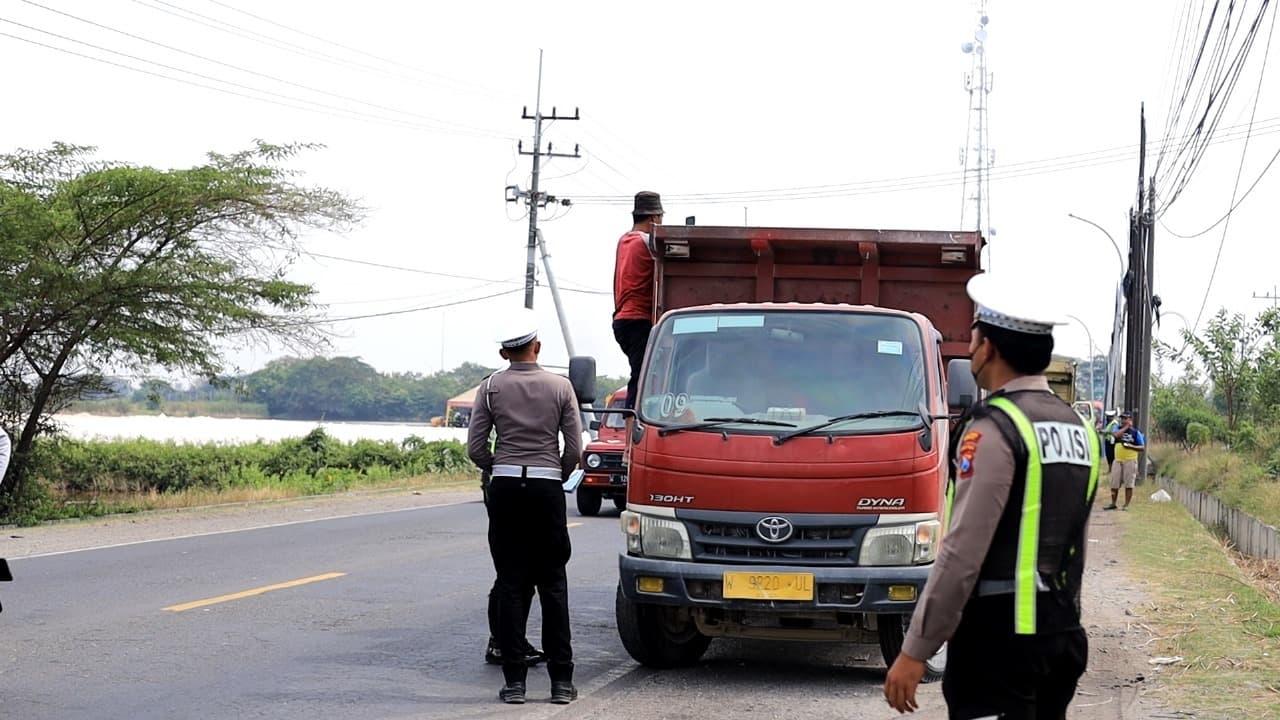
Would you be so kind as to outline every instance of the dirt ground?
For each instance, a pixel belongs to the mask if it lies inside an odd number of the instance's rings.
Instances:
[[[1153,635],[1142,622],[1143,609],[1148,599],[1142,584],[1129,578],[1120,554],[1121,532],[1116,513],[1101,511],[1099,504],[1091,524],[1084,592],[1084,623],[1089,635],[1090,655],[1088,667],[1068,716],[1076,720],[1190,718],[1193,714],[1163,707],[1151,693],[1158,687],[1161,666],[1149,663],[1153,656]],[[58,523],[30,528],[4,528],[0,533],[0,547],[7,558],[72,551],[83,548],[203,534],[357,514],[479,500],[479,490],[423,492],[393,491],[116,516],[89,521]]]
[[[1102,511],[1098,502],[1091,521],[1083,597],[1083,623],[1088,633],[1090,647],[1089,664],[1067,717],[1080,720],[1191,718],[1194,714],[1162,706],[1152,694],[1158,687],[1162,666],[1150,662],[1155,656],[1154,635],[1142,621],[1143,610],[1149,599],[1144,591],[1145,581],[1135,581],[1126,573],[1121,552],[1122,531],[1118,522],[1120,513]]]

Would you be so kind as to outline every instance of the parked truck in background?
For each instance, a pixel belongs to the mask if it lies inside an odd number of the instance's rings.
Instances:
[[[583,479],[575,491],[576,507],[582,516],[594,516],[598,514],[604,500],[609,499],[619,511],[626,507],[626,469],[623,464],[623,452],[625,448],[625,417],[620,414],[604,414],[601,420],[595,421],[596,438],[585,445],[582,454],[581,466],[584,471]],[[606,396],[604,407],[615,409],[624,407],[627,394],[625,386]]]
[[[895,659],[941,541],[951,414],[972,402],[977,392],[966,358],[974,307],[964,286],[978,270],[982,236],[972,232],[672,226],[655,228],[655,325],[646,351],[635,412],[616,610],[618,632],[629,655],[648,667],[673,667],[696,662],[714,637],[878,643],[886,664]],[[927,662],[929,678],[941,676],[946,649]]]
[[[1062,356],[1054,355],[1044,373],[1052,391],[1065,402],[1070,405],[1074,404],[1076,396],[1076,364],[1074,359]]]

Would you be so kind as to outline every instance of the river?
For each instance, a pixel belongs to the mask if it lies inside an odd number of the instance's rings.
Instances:
[[[319,425],[332,437],[345,442],[361,439],[400,441],[414,434],[428,441],[441,440],[459,440],[465,442],[467,428],[445,428],[413,423],[360,423],[202,417],[136,416],[104,416],[79,413],[57,415],[53,418],[69,437],[81,439],[145,439],[186,443],[207,443],[236,444],[253,442],[259,439],[271,441],[304,436]]]

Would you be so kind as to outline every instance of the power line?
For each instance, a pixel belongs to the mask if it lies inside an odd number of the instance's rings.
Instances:
[[[207,0],[211,3],[262,22],[353,53],[374,59],[387,64],[407,69],[411,71],[459,85],[464,88],[472,84],[434,72],[429,71],[394,60],[390,59],[332,40],[316,35],[233,6],[219,0]],[[492,91],[485,92],[494,96],[504,97],[506,95]]]
[[[314,326],[356,320],[386,317],[426,311],[472,303],[512,294],[519,292],[519,288],[483,296],[432,305],[422,306],[382,312],[331,318],[274,323],[269,325],[255,326],[247,329],[268,329],[292,327]]]
[[[749,202],[769,202],[838,197],[939,188],[960,184],[963,180],[963,171],[946,172],[835,184],[707,193],[669,194],[665,196],[675,201],[708,204]],[[1050,173],[1083,169],[1133,160],[1137,153],[1136,147],[1126,145],[1106,149],[1007,164],[990,172],[992,182]],[[577,195],[573,201],[578,204],[620,205],[630,203],[632,197],[621,195]],[[1280,116],[1256,122],[1252,136],[1280,132]],[[1214,144],[1235,140],[1245,133],[1232,127],[1216,134]],[[1176,142],[1177,138],[1169,138],[1164,143]],[[588,170],[588,174],[604,180]],[[1267,128],[1259,132],[1259,126]]]
[[[1192,234],[1180,234],[1169,228],[1162,218],[1160,222],[1167,232],[1176,237],[1183,239],[1193,239],[1206,234],[1228,219],[1231,215],[1249,196],[1280,156],[1280,149],[1278,149],[1244,194],[1233,204],[1223,216],[1202,231]]]
[[[512,279],[495,279],[441,272],[345,257],[336,256],[303,250],[302,254],[317,258],[413,273],[420,274],[481,282],[487,284],[507,284],[520,282],[520,280]],[[589,289],[561,288],[567,291],[585,294],[602,295],[611,294],[611,291]],[[582,283],[574,283],[580,285],[586,285]]]
[[[283,84],[374,108],[417,118],[443,126],[450,126],[503,139],[510,139],[505,136],[481,129],[444,120],[415,112],[370,102],[292,81],[206,56],[157,41],[60,10],[46,6],[32,0],[21,0],[23,3],[102,29],[174,52]],[[39,32],[45,31],[28,27]],[[69,38],[63,38],[76,42],[80,42]]]
[[[339,67],[354,68],[373,72],[384,76],[400,78],[425,86],[420,79],[351,60],[342,58],[267,35],[191,10],[160,0],[153,0],[157,4],[167,7],[159,7],[143,0],[132,0],[133,2],[151,10],[165,13],[185,21],[200,25],[253,42],[314,60],[320,60]]]
[[[1193,333],[1197,327],[1202,317],[1205,306],[1215,278],[1222,252],[1228,233],[1232,212],[1229,210],[1226,216],[1223,232],[1218,245],[1214,263],[1193,329]],[[1273,13],[1268,35],[1267,46],[1265,50],[1251,114],[1251,123],[1256,112],[1261,93],[1262,85],[1269,56],[1270,44],[1274,29],[1275,21],[1275,14]],[[1242,149],[1230,203],[1233,210],[1236,204],[1236,197],[1246,158],[1249,137],[1245,137],[1245,145]]]
[[[0,18],[2,22],[140,62],[238,88],[289,101],[316,105],[318,109],[246,94],[119,63],[7,33],[0,33],[0,35],[49,49],[145,74],[241,97],[293,108],[350,119],[389,124],[412,129],[447,132],[443,129],[416,122],[391,118],[286,95],[222,79],[114,50],[4,18]]]

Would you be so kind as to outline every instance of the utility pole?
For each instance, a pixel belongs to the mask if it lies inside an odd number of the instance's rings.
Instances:
[[[580,158],[577,144],[572,154],[554,152],[549,142],[545,153],[542,149],[542,138],[543,120],[580,120],[577,107],[573,116],[559,116],[554,105],[550,116],[544,116],[540,109],[542,69],[542,53],[540,49],[537,91],[534,114],[530,115],[525,107],[522,111],[521,119],[534,120],[534,146],[532,151],[523,151],[523,141],[518,142],[518,154],[532,156],[532,170],[531,187],[528,192],[520,191],[516,185],[507,187],[507,202],[514,202],[522,198],[527,203],[529,218],[525,287],[525,307],[531,309],[533,305],[538,241],[537,217],[539,208],[544,207],[549,203],[571,204],[568,199],[559,200],[539,190],[540,159],[544,157]]]
[[[1277,300],[1280,300],[1280,294],[1277,293],[1277,289],[1274,285],[1271,294],[1263,294],[1253,293],[1252,297],[1255,299],[1268,299],[1272,301],[1273,309],[1277,308]]]
[[[1130,214],[1130,252],[1129,265],[1131,272],[1128,293],[1128,331],[1126,339],[1126,372],[1124,397],[1125,407],[1135,413],[1135,423],[1149,432],[1151,427],[1150,408],[1150,380],[1153,312],[1152,273],[1154,261],[1154,245],[1153,241],[1155,181],[1145,177],[1146,128],[1145,123],[1145,105],[1140,107],[1140,139],[1139,172],[1135,207]],[[1139,477],[1145,477],[1148,456],[1144,453],[1139,456]]]

